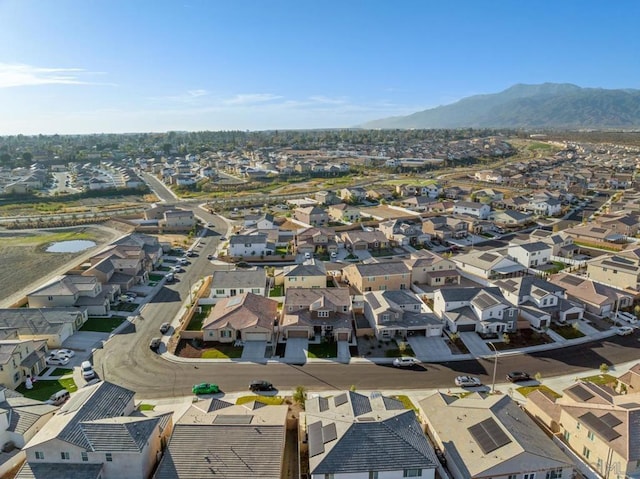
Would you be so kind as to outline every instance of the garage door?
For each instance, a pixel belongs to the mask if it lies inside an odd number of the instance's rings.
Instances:
[[[267,333],[262,333],[253,332],[249,333],[245,333],[244,338],[245,336],[245,340],[250,341],[266,341],[268,340]]]
[[[567,314],[565,318],[568,321],[575,320],[579,319],[580,315],[580,313],[570,313],[572,314]]]
[[[338,341],[348,341],[349,339],[349,333],[345,333],[347,332],[343,333],[338,333]]]
[[[308,331],[304,330],[289,330],[287,333],[287,337],[290,338],[308,338],[309,335]]]
[[[475,325],[471,324],[469,325],[459,325],[457,329],[459,333],[460,332],[474,332],[475,330]]]

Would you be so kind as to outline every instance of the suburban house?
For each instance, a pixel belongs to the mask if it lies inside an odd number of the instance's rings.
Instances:
[[[73,307],[85,308],[89,316],[100,316],[109,315],[111,310],[110,305],[115,302],[120,293],[120,286],[113,284],[103,285],[96,276],[66,275],[27,294],[28,303],[30,308]]]
[[[580,225],[565,229],[564,232],[570,236],[574,241],[578,242],[609,246],[610,244],[623,243],[626,241],[626,236],[610,228],[606,228],[602,226],[591,223],[588,224]]]
[[[525,408],[530,415],[543,424],[558,438],[562,440],[580,460],[587,464],[602,477],[616,478],[637,477],[640,472],[640,451],[637,446],[637,422],[640,415],[640,394],[636,392],[625,394],[618,394],[609,387],[590,382],[581,381],[563,390],[561,397],[554,397],[537,390],[528,395]]]
[[[411,273],[408,267],[402,262],[384,262],[380,263],[365,263],[350,264],[343,269],[343,280],[355,288],[362,293],[368,291],[401,290],[410,289],[411,279]]]
[[[411,272],[411,283],[427,285],[433,287],[439,287],[445,285],[460,284],[460,275],[454,262],[428,250],[423,249],[412,252],[408,259],[402,260]]]
[[[114,245],[99,253],[91,257],[90,262],[90,266],[82,271],[82,276],[95,276],[99,282],[105,285],[109,284],[119,286],[121,291],[126,291],[136,284],[142,284],[148,282],[148,274],[154,268],[143,250],[139,248],[131,248],[126,246]]]
[[[335,192],[323,190],[323,191],[316,192],[314,197],[316,201],[320,204],[327,205],[335,204],[341,202],[338,196]]]
[[[296,337],[311,338],[317,336],[331,339],[337,341],[351,341],[353,315],[351,307],[351,296],[348,288],[301,289],[297,288],[291,288],[286,291],[282,312],[282,318],[280,322],[280,330],[284,338],[292,338]]]
[[[134,392],[111,383],[103,381],[83,388],[73,395],[25,446],[27,461],[18,473],[17,478],[31,478],[68,479],[72,477],[80,477],[88,479],[117,479],[125,477],[149,477],[154,468],[172,429],[172,413],[156,414],[134,410]]]
[[[356,203],[363,202],[366,198],[367,193],[365,189],[361,187],[349,187],[341,189],[339,194],[340,198],[344,201]]]
[[[160,232],[173,232],[184,231],[182,232],[190,231],[196,226],[196,220],[192,210],[173,209],[165,211],[163,215],[163,218],[158,221],[158,227]]]
[[[528,479],[572,479],[574,471],[573,463],[562,451],[508,395],[492,395],[476,392],[459,398],[439,392],[419,401],[420,415],[426,425],[426,432],[436,446],[443,452],[449,473],[455,479],[517,478]]]
[[[493,284],[499,288],[505,298],[512,304],[517,305],[520,309],[520,316],[529,321],[533,327],[540,330],[551,326],[551,322],[562,323],[569,323],[582,319],[584,311],[583,307],[566,299],[566,290],[562,287],[552,283],[543,278],[532,276],[517,277],[497,281]]]
[[[461,219],[447,216],[438,216],[425,219],[422,226],[422,231],[427,234],[432,238],[442,241],[447,241],[453,238],[463,238],[468,236],[471,226],[469,222]]]
[[[493,280],[511,276],[521,274],[527,269],[524,266],[495,251],[472,251],[472,252],[455,256],[451,259],[462,272],[468,273],[479,277],[485,279]]]
[[[532,215],[528,213],[524,213],[516,210],[508,210],[493,211],[490,217],[497,226],[505,228],[522,226],[532,221]]]
[[[299,253],[314,253],[319,251],[322,249],[327,252],[337,252],[338,248],[335,232],[332,229],[324,228],[311,227],[300,230],[296,233],[294,238],[295,246],[295,250]]]
[[[485,334],[498,334],[515,332],[517,328],[518,308],[507,301],[497,287],[480,288],[472,288],[451,288],[436,290],[434,294],[434,313],[445,322],[446,328],[453,333],[462,332],[475,332]]]
[[[379,222],[378,230],[382,232],[392,245],[402,246],[420,244],[427,241],[431,238],[423,233],[421,222],[416,223],[395,219]]]
[[[587,277],[595,281],[609,285],[615,288],[634,291],[640,295],[640,259],[636,257],[628,256],[620,254],[606,254],[587,261]]]
[[[503,183],[503,176],[498,171],[490,170],[483,170],[475,172],[474,177],[476,180],[481,181],[495,183]]]
[[[432,205],[437,202],[435,199],[427,196],[410,196],[404,198],[400,201],[400,205],[403,207],[413,211],[428,211],[430,205]]]
[[[583,306],[585,310],[591,313],[602,316],[611,316],[619,309],[632,306],[635,294],[599,283],[583,277],[561,272],[553,275],[548,278],[549,281],[564,288],[568,299]]]
[[[417,335],[438,337],[442,335],[443,324],[413,292],[406,291],[372,291],[364,293],[364,315],[378,340],[389,339],[405,339],[409,336]]]
[[[310,289],[327,287],[327,273],[323,262],[318,262],[314,260],[308,260],[301,264],[286,266],[283,269],[283,283],[285,292],[291,288],[305,288]]]
[[[551,255],[563,257],[573,257],[577,250],[577,246],[574,244],[573,239],[563,231],[557,232],[552,232],[540,229],[536,229],[529,234],[529,239],[533,241],[539,241],[547,244],[552,247]]]
[[[488,204],[476,202],[464,201],[459,201],[454,204],[453,214],[462,214],[472,216],[482,220],[488,219],[490,214],[491,208]]]
[[[257,256],[265,256],[273,254],[275,250],[275,246],[268,242],[267,234],[244,235],[236,234],[229,237],[228,255],[232,257]]]
[[[359,208],[343,203],[339,203],[328,207],[328,215],[331,220],[335,222],[353,223],[359,221],[361,217]]]
[[[156,237],[144,234],[134,233],[115,240],[112,244],[122,250],[142,250],[143,254],[143,258],[144,268],[148,271],[152,270],[161,263],[163,252],[162,244],[158,240]]]
[[[635,237],[638,233],[640,229],[640,218],[637,214],[618,213],[614,214],[607,214],[601,215],[594,219],[595,222],[601,225],[605,228],[611,229],[628,237]]]
[[[353,251],[385,249],[389,247],[389,241],[383,232],[376,230],[371,231],[359,230],[344,231],[341,236],[347,249]]]
[[[12,389],[14,389],[24,382],[27,377],[35,378],[41,372],[48,367],[45,362],[47,353],[47,344],[46,340],[23,339],[18,339],[18,335],[16,330],[9,330],[11,339],[8,338],[0,340],[0,384]]]
[[[529,243],[523,243],[515,245],[510,245],[508,248],[508,256],[513,260],[527,268],[535,268],[545,265],[549,263],[552,249],[549,245],[543,242],[533,242]]]
[[[273,342],[274,326],[278,318],[278,302],[249,292],[222,299],[216,303],[203,323],[202,328],[204,341],[216,341],[224,343],[231,343],[237,340],[248,341],[262,341]]]
[[[294,209],[293,218],[300,222],[311,226],[318,227],[326,226],[329,222],[329,217],[327,213],[323,208],[316,206],[307,206],[305,207],[301,207]]]
[[[560,200],[553,198],[547,197],[545,194],[540,196],[534,196],[529,202],[527,209],[535,214],[545,216],[556,216],[562,213],[562,205]]]
[[[158,479],[202,479],[209,478],[242,479],[254,478],[267,479],[280,479],[285,476],[283,472],[288,406],[284,405],[267,405],[258,401],[237,405],[215,398],[195,402],[175,424],[168,446],[153,478]]]
[[[329,397],[318,396],[306,400],[302,421],[305,426],[305,434],[308,445],[310,479],[393,478],[419,477],[425,479],[435,479],[435,473],[439,463],[434,450],[424,434],[414,412],[406,409],[400,401],[374,392],[369,396],[350,391]]]
[[[245,215],[243,223],[244,228],[254,228],[260,230],[268,230],[276,228],[275,219],[273,215],[269,213],[263,214],[255,214]]]
[[[214,271],[212,277],[210,298],[215,299],[226,298],[236,296],[246,292],[250,292],[259,296],[265,296],[267,280],[266,272],[264,268],[253,268],[251,269],[239,269],[230,271],[220,270]]]
[[[49,348],[60,347],[65,340],[82,327],[88,318],[86,310],[72,307],[66,308],[16,308],[0,309],[0,330],[16,330],[19,339],[46,340]]]

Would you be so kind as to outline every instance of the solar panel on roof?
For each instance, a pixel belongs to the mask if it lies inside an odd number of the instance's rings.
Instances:
[[[581,285],[584,280],[580,278],[572,276],[566,276],[561,280],[564,282],[571,285],[576,286]]]
[[[579,384],[567,389],[567,393],[571,396],[573,396],[579,400],[586,401],[594,397],[594,396],[589,390],[585,389],[582,385]]]
[[[481,261],[485,261],[489,262],[494,261],[497,257],[497,255],[489,253],[485,253],[478,257]]]
[[[599,419],[603,422],[608,426],[612,428],[622,423],[622,421],[620,420],[611,413],[608,413],[603,416]]]
[[[329,442],[333,441],[337,439],[337,432],[335,423],[330,423],[322,428],[323,443],[325,444]]]
[[[328,400],[329,399],[321,397],[318,399],[319,407],[319,411],[322,412],[323,412],[329,409],[329,405]]]
[[[250,424],[253,418],[253,415],[230,415],[220,414],[213,419],[213,424]]]
[[[324,445],[322,431],[322,423],[319,421],[309,425],[308,430],[308,436],[309,456],[313,457],[324,452]]]
[[[334,403],[335,407],[337,407],[344,404],[348,402],[347,394],[345,393],[339,395],[334,397]]]
[[[579,417],[580,421],[581,421],[591,430],[607,441],[611,441],[621,436],[621,434],[616,431],[605,423],[599,418],[592,413],[589,412]]]
[[[237,296],[233,297],[228,301],[227,306],[235,306],[241,303],[242,299],[240,296]]]
[[[468,430],[485,455],[511,442],[511,440],[496,422],[493,418],[488,418],[483,421],[468,428]]]

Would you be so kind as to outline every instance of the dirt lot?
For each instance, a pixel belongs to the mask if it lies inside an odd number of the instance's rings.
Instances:
[[[54,229],[47,230],[7,231],[0,230],[0,283],[2,287],[4,303],[11,303],[19,298],[15,295],[23,289],[43,283],[57,274],[61,274],[68,268],[73,266],[117,237],[122,233],[102,226],[86,226],[82,227]],[[47,253],[45,250],[50,243],[58,241],[74,240],[74,239],[95,241],[98,246],[78,253]]]

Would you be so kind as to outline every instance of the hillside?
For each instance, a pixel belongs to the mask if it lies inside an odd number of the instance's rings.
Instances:
[[[597,129],[620,128],[629,129],[640,128],[640,90],[623,89],[613,90],[590,88],[583,88],[570,84],[545,83],[538,85],[517,84],[499,93],[473,96],[465,98],[455,103],[418,112],[407,116],[393,117],[371,121],[360,126],[364,128],[501,128],[548,128]]]

